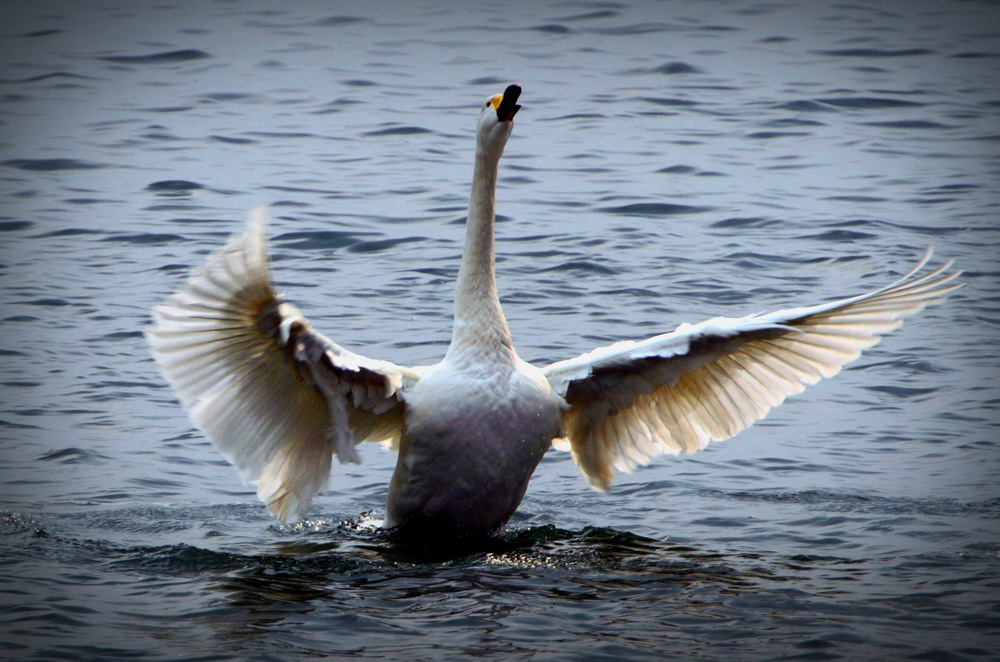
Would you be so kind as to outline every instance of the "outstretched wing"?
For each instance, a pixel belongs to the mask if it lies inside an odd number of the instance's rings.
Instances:
[[[302,516],[329,476],[332,453],[343,462],[358,462],[355,444],[368,439],[398,445],[404,408],[399,389],[419,378],[416,373],[388,362],[371,360],[347,351],[315,331],[293,305],[281,301],[271,284],[264,232],[266,210],[253,211],[246,231],[219,249],[182,289],[153,311],[154,324],[145,333],[164,375],[187,406],[193,423],[205,432],[249,481],[256,483],[258,496],[281,521]]]
[[[569,407],[562,414],[563,431],[577,464],[597,489],[604,489],[611,483],[614,471],[628,471],[662,453],[693,453],[711,442],[726,439],[751,425],[783,400],[825,377],[830,377],[910,316],[962,285],[951,282],[962,272],[950,270],[952,262],[919,276],[931,255],[930,249],[917,266],[899,281],[874,292],[817,306],[797,308],[740,318],[716,318],[696,325],[682,324],[677,330],[638,342],[623,341],[547,367],[544,372],[554,391],[564,397]]]

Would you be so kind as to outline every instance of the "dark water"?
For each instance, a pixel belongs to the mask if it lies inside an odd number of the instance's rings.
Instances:
[[[493,660],[983,660],[1000,658],[1000,503],[997,256],[1000,252],[1000,6],[987,2],[513,2],[469,5],[428,3],[8,3],[0,7],[0,238],[2,394],[0,413],[0,658],[62,660],[488,659]],[[279,527],[187,418],[151,362],[141,334],[149,312],[260,203],[272,204],[276,279],[320,329],[350,348],[408,365],[434,362],[447,344],[478,105],[513,80],[524,86],[523,106],[502,167],[498,253],[502,295],[522,356],[539,363],[567,358],[616,339],[648,336],[684,322],[811,303],[879,286],[908,268],[928,244],[966,269],[966,288],[917,317],[835,379],[792,400],[740,437],[684,459],[665,458],[623,479],[605,496],[591,491],[566,454],[549,453],[503,539],[488,547],[432,556],[397,547],[377,529],[393,455],[365,447],[365,465],[340,467],[307,521]]]

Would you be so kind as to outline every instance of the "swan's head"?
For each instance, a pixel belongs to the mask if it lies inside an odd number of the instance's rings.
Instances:
[[[508,86],[504,92],[489,99],[483,105],[478,124],[477,134],[479,145],[490,152],[496,152],[498,157],[504,146],[513,128],[513,118],[521,106],[516,103],[521,92],[520,86],[513,84]]]

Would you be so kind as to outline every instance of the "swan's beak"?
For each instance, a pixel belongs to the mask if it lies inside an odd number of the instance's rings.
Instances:
[[[521,92],[520,86],[513,84],[508,86],[503,94],[499,104],[496,108],[497,117],[500,122],[508,122],[512,120],[521,106],[516,103]]]

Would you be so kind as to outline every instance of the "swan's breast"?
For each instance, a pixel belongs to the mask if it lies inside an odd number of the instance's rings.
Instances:
[[[406,425],[396,469],[389,490],[388,523],[395,526],[416,518],[444,520],[460,529],[486,531],[503,525],[520,503],[532,473],[559,430],[559,404],[540,372],[530,366],[516,364],[489,371],[455,370],[442,363],[426,373],[407,395]]]

